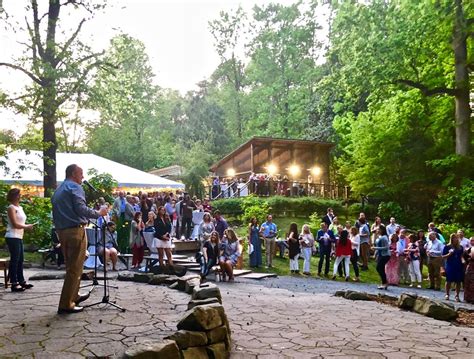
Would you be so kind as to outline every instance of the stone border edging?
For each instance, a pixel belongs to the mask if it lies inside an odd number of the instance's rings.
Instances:
[[[397,306],[401,309],[412,311],[425,316],[444,321],[453,321],[458,317],[458,313],[454,306],[449,304],[412,293],[403,293],[398,297],[394,297],[383,294],[374,295],[362,292],[347,290],[335,291],[335,296],[351,300],[358,300],[373,301],[379,299],[388,299],[395,302],[396,301]]]
[[[192,295],[188,304],[188,308],[177,325],[177,331],[160,343],[149,342],[135,345],[126,350],[123,357],[136,359],[153,358],[212,359],[229,358],[231,349],[231,332],[229,322],[223,306],[220,290],[215,284],[209,283],[201,284],[199,275],[189,275],[178,277],[174,275],[126,272],[119,272],[117,279],[121,281],[130,281],[152,285],[166,285],[170,288],[180,290]]]

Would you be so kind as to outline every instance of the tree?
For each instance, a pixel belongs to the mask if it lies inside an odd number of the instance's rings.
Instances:
[[[116,64],[117,68],[112,70],[105,68],[99,70],[94,84],[89,94],[88,106],[92,109],[99,111],[100,118],[88,126],[87,146],[92,152],[105,157],[143,170],[153,168],[156,164],[156,143],[159,139],[162,124],[158,104],[161,89],[153,84],[153,73],[143,43],[128,35],[122,34],[113,38],[104,58],[108,63]]]
[[[223,101],[231,103],[230,110],[225,114],[232,119],[231,124],[231,129],[235,129],[237,139],[242,141],[244,128],[245,124],[243,104],[244,90],[245,84],[244,61],[238,57],[238,52],[243,50],[244,44],[243,44],[246,26],[246,15],[240,6],[233,14],[225,12],[220,12],[220,19],[209,22],[210,31],[214,38],[216,51],[220,57],[221,62],[212,77],[217,82],[221,82],[228,94]]]
[[[308,111],[313,92],[315,64],[317,53],[321,46],[316,36],[319,26],[316,22],[315,12],[316,6],[315,2],[309,2],[309,10],[303,10],[302,1],[286,7],[281,5],[271,4],[265,7],[254,6],[253,22],[252,26],[255,30],[255,36],[249,46],[249,53],[251,60],[247,69],[247,73],[251,86],[250,100],[256,117],[249,125],[254,132],[286,137],[301,137],[308,122]]]
[[[339,90],[344,92],[349,106],[364,110],[359,101],[366,103],[370,93],[371,101],[389,95],[394,88],[416,89],[427,97],[447,96],[453,100],[455,109],[454,115],[455,151],[460,156],[470,156],[471,136],[471,112],[469,102],[470,83],[469,78],[469,68],[473,68],[472,48],[472,28],[474,21],[474,4],[460,0],[452,0],[413,2],[400,0],[387,2],[378,0],[368,3],[344,1],[335,6],[336,15],[333,23],[330,37],[331,45],[329,56],[333,66],[333,75]]]
[[[60,116],[60,110],[62,106],[80,92],[85,85],[92,70],[103,64],[100,58],[102,53],[93,53],[90,48],[79,40],[79,35],[86,20],[86,16],[81,20],[73,32],[61,42],[58,35],[60,30],[67,31],[60,26],[61,21],[60,14],[64,8],[83,9],[89,16],[104,6],[87,0],[69,0],[62,2],[58,0],[48,0],[47,9],[43,14],[37,0],[31,0],[30,4],[26,6],[26,11],[30,13],[30,18],[25,18],[28,41],[25,45],[25,56],[14,63],[0,62],[0,66],[11,68],[23,73],[32,81],[32,85],[27,87],[24,95],[16,97],[6,97],[2,102],[22,113],[28,114],[33,121],[40,121],[42,125],[42,141],[44,176],[44,196],[49,196],[56,186],[56,156],[57,146],[56,125]],[[15,31],[12,24],[11,31]]]

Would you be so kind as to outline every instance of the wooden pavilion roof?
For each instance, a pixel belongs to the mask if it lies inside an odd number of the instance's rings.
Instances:
[[[245,150],[252,145],[263,145],[261,144],[270,145],[303,145],[301,146],[310,145],[310,146],[317,145],[323,147],[330,148],[335,146],[335,144],[331,142],[326,142],[310,140],[292,139],[265,137],[255,136],[250,139],[225,156],[220,160],[212,165],[209,169],[214,172],[215,170],[229,159],[237,155]]]

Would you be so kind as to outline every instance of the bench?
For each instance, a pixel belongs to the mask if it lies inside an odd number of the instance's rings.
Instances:
[[[9,264],[9,258],[1,258],[0,261],[0,270],[4,269],[3,270],[4,276],[3,275],[4,281],[4,287],[7,288],[8,288],[9,278],[8,270]]]

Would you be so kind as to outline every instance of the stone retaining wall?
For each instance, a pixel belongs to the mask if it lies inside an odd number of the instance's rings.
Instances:
[[[177,326],[177,332],[165,338],[163,342],[158,343],[148,342],[131,347],[124,353],[124,358],[144,359],[149,358],[217,359],[229,357],[231,348],[231,329],[222,302],[220,290],[215,284],[209,283],[201,284],[199,275],[189,275],[182,277],[177,277],[173,275],[121,272],[118,276],[118,280],[125,281],[131,281],[153,285],[166,285],[170,288],[184,291],[192,296],[188,304],[188,309],[183,315]]]

